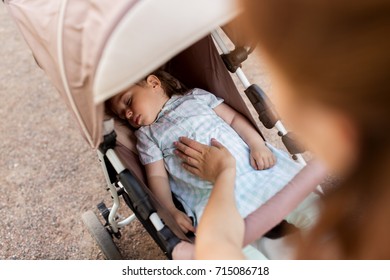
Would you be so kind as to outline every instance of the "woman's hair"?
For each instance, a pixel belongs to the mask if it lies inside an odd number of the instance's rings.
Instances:
[[[187,87],[177,79],[167,72],[163,70],[159,69],[157,69],[135,84],[142,87],[146,85],[147,76],[154,75],[160,80],[161,84],[161,86],[165,94],[169,97],[171,97],[176,94],[177,95],[182,95],[188,91]],[[105,114],[110,117],[117,117],[113,110],[112,109],[112,102],[111,104],[112,99],[110,99],[105,102]]]
[[[318,224],[302,242],[299,258],[390,259],[390,244],[388,240],[390,233],[390,136],[390,2],[386,0],[273,0],[244,0],[248,23],[253,33],[260,41],[261,50],[268,55],[274,64],[295,88],[294,94],[304,99],[315,99],[340,110],[350,117],[359,129],[361,139],[359,155],[359,161],[352,172],[339,187],[325,196],[324,208]],[[337,255],[327,255],[329,247]]]

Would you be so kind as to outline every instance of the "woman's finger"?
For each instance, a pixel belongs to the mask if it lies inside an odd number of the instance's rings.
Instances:
[[[214,138],[212,138],[211,141],[211,145],[216,147],[219,148],[225,148],[219,141]]]
[[[193,163],[197,161],[196,159],[192,158],[189,156],[185,154],[179,150],[175,150],[174,153],[176,155],[184,162],[188,163],[192,162]]]
[[[199,164],[198,160],[187,155],[183,153],[176,149],[174,153],[185,163],[196,168]]]
[[[191,173],[192,174],[196,176],[200,177],[200,173],[198,169],[197,168],[190,165],[186,163],[183,163],[182,165],[184,169]]]
[[[186,137],[179,137],[179,141],[187,146],[196,151],[200,153],[201,153],[209,147],[206,145],[204,145],[196,141]]]
[[[196,150],[189,146],[178,141],[174,142],[175,147],[181,152],[181,153],[193,158],[198,159],[201,154]]]

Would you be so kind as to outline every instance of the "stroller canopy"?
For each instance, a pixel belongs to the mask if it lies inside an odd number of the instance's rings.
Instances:
[[[101,143],[104,112],[104,101],[128,87],[210,32],[217,27],[226,23],[235,17],[239,11],[234,0],[88,0],[33,0],[5,0],[5,4],[18,25],[38,64],[46,73],[54,85],[66,101],[69,108],[75,117],[85,138],[92,147],[96,148]]]

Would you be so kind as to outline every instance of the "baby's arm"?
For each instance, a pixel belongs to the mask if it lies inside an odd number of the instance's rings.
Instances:
[[[223,103],[222,103],[213,109],[219,117],[220,117],[234,129],[247,144],[250,149],[250,162],[253,168],[259,170],[267,169],[271,167],[276,163],[276,159],[272,152],[269,150],[264,141],[257,131],[256,131],[251,123],[242,115],[229,106]]]
[[[167,171],[166,170],[162,159],[155,162],[145,165],[146,173],[148,182],[151,190],[159,199],[162,203],[168,210],[173,216],[183,231],[186,232],[190,231],[194,232],[195,230],[193,226],[191,220],[186,214],[181,211],[177,209],[173,202],[172,197]]]

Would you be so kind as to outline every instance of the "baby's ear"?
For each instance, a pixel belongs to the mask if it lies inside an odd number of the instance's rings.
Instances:
[[[161,86],[161,82],[157,76],[153,75],[149,75],[148,77],[147,75],[146,81],[148,85],[154,88],[159,87]]]

